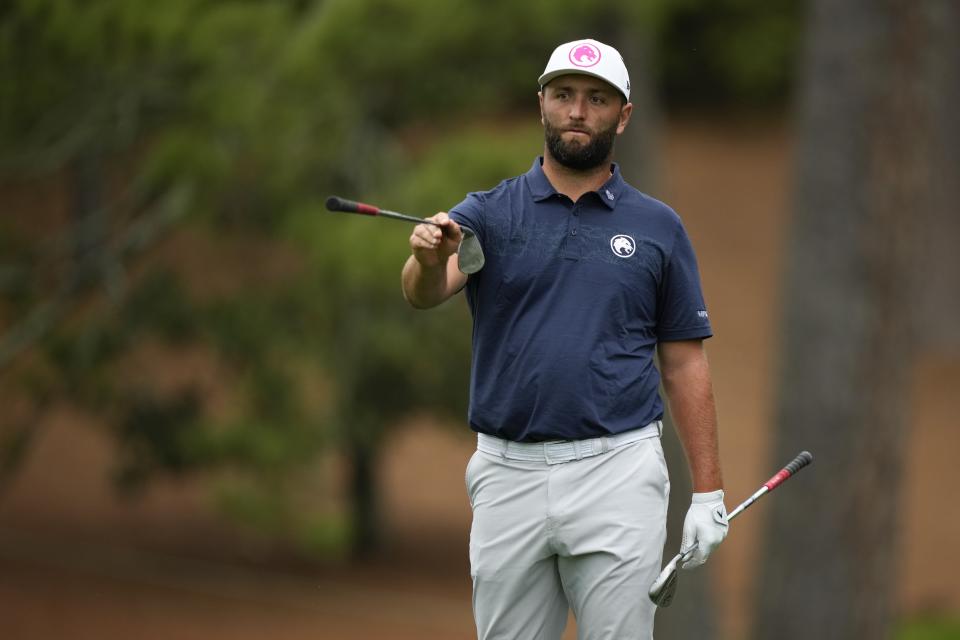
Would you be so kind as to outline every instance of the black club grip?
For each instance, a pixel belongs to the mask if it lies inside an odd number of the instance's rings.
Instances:
[[[802,451],[784,468],[792,475],[794,474],[802,468],[810,464],[813,458],[811,454],[807,451]]]

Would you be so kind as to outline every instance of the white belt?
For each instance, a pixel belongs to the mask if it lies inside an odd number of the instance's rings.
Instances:
[[[602,454],[617,448],[646,438],[659,437],[662,433],[662,422],[658,420],[641,428],[613,435],[581,440],[566,440],[529,443],[515,442],[478,432],[478,450],[487,453],[515,460],[556,464],[577,460]]]

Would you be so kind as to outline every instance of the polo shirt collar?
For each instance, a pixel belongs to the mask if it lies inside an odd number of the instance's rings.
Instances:
[[[539,202],[545,200],[558,193],[544,173],[542,168],[543,156],[538,156],[534,161],[531,169],[527,172],[526,177],[534,201]],[[595,192],[600,200],[611,210],[613,210],[622,193],[625,184],[617,163],[612,163],[612,171],[609,179]]]

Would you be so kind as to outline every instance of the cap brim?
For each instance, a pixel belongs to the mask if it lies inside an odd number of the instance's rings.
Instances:
[[[603,81],[613,88],[625,98],[629,103],[629,97],[620,89],[615,85],[611,83],[604,77],[597,73],[586,70],[576,69],[561,69],[552,71],[541,76],[538,80],[539,85],[542,87],[546,86],[552,80],[560,76],[567,75],[584,75],[596,78]]]

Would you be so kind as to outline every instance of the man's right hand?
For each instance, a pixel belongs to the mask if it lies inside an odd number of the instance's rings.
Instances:
[[[460,226],[450,218],[446,212],[440,212],[428,219],[441,226],[422,224],[415,226],[409,240],[413,256],[423,267],[430,268],[445,266],[450,256],[456,253],[463,235]]]

